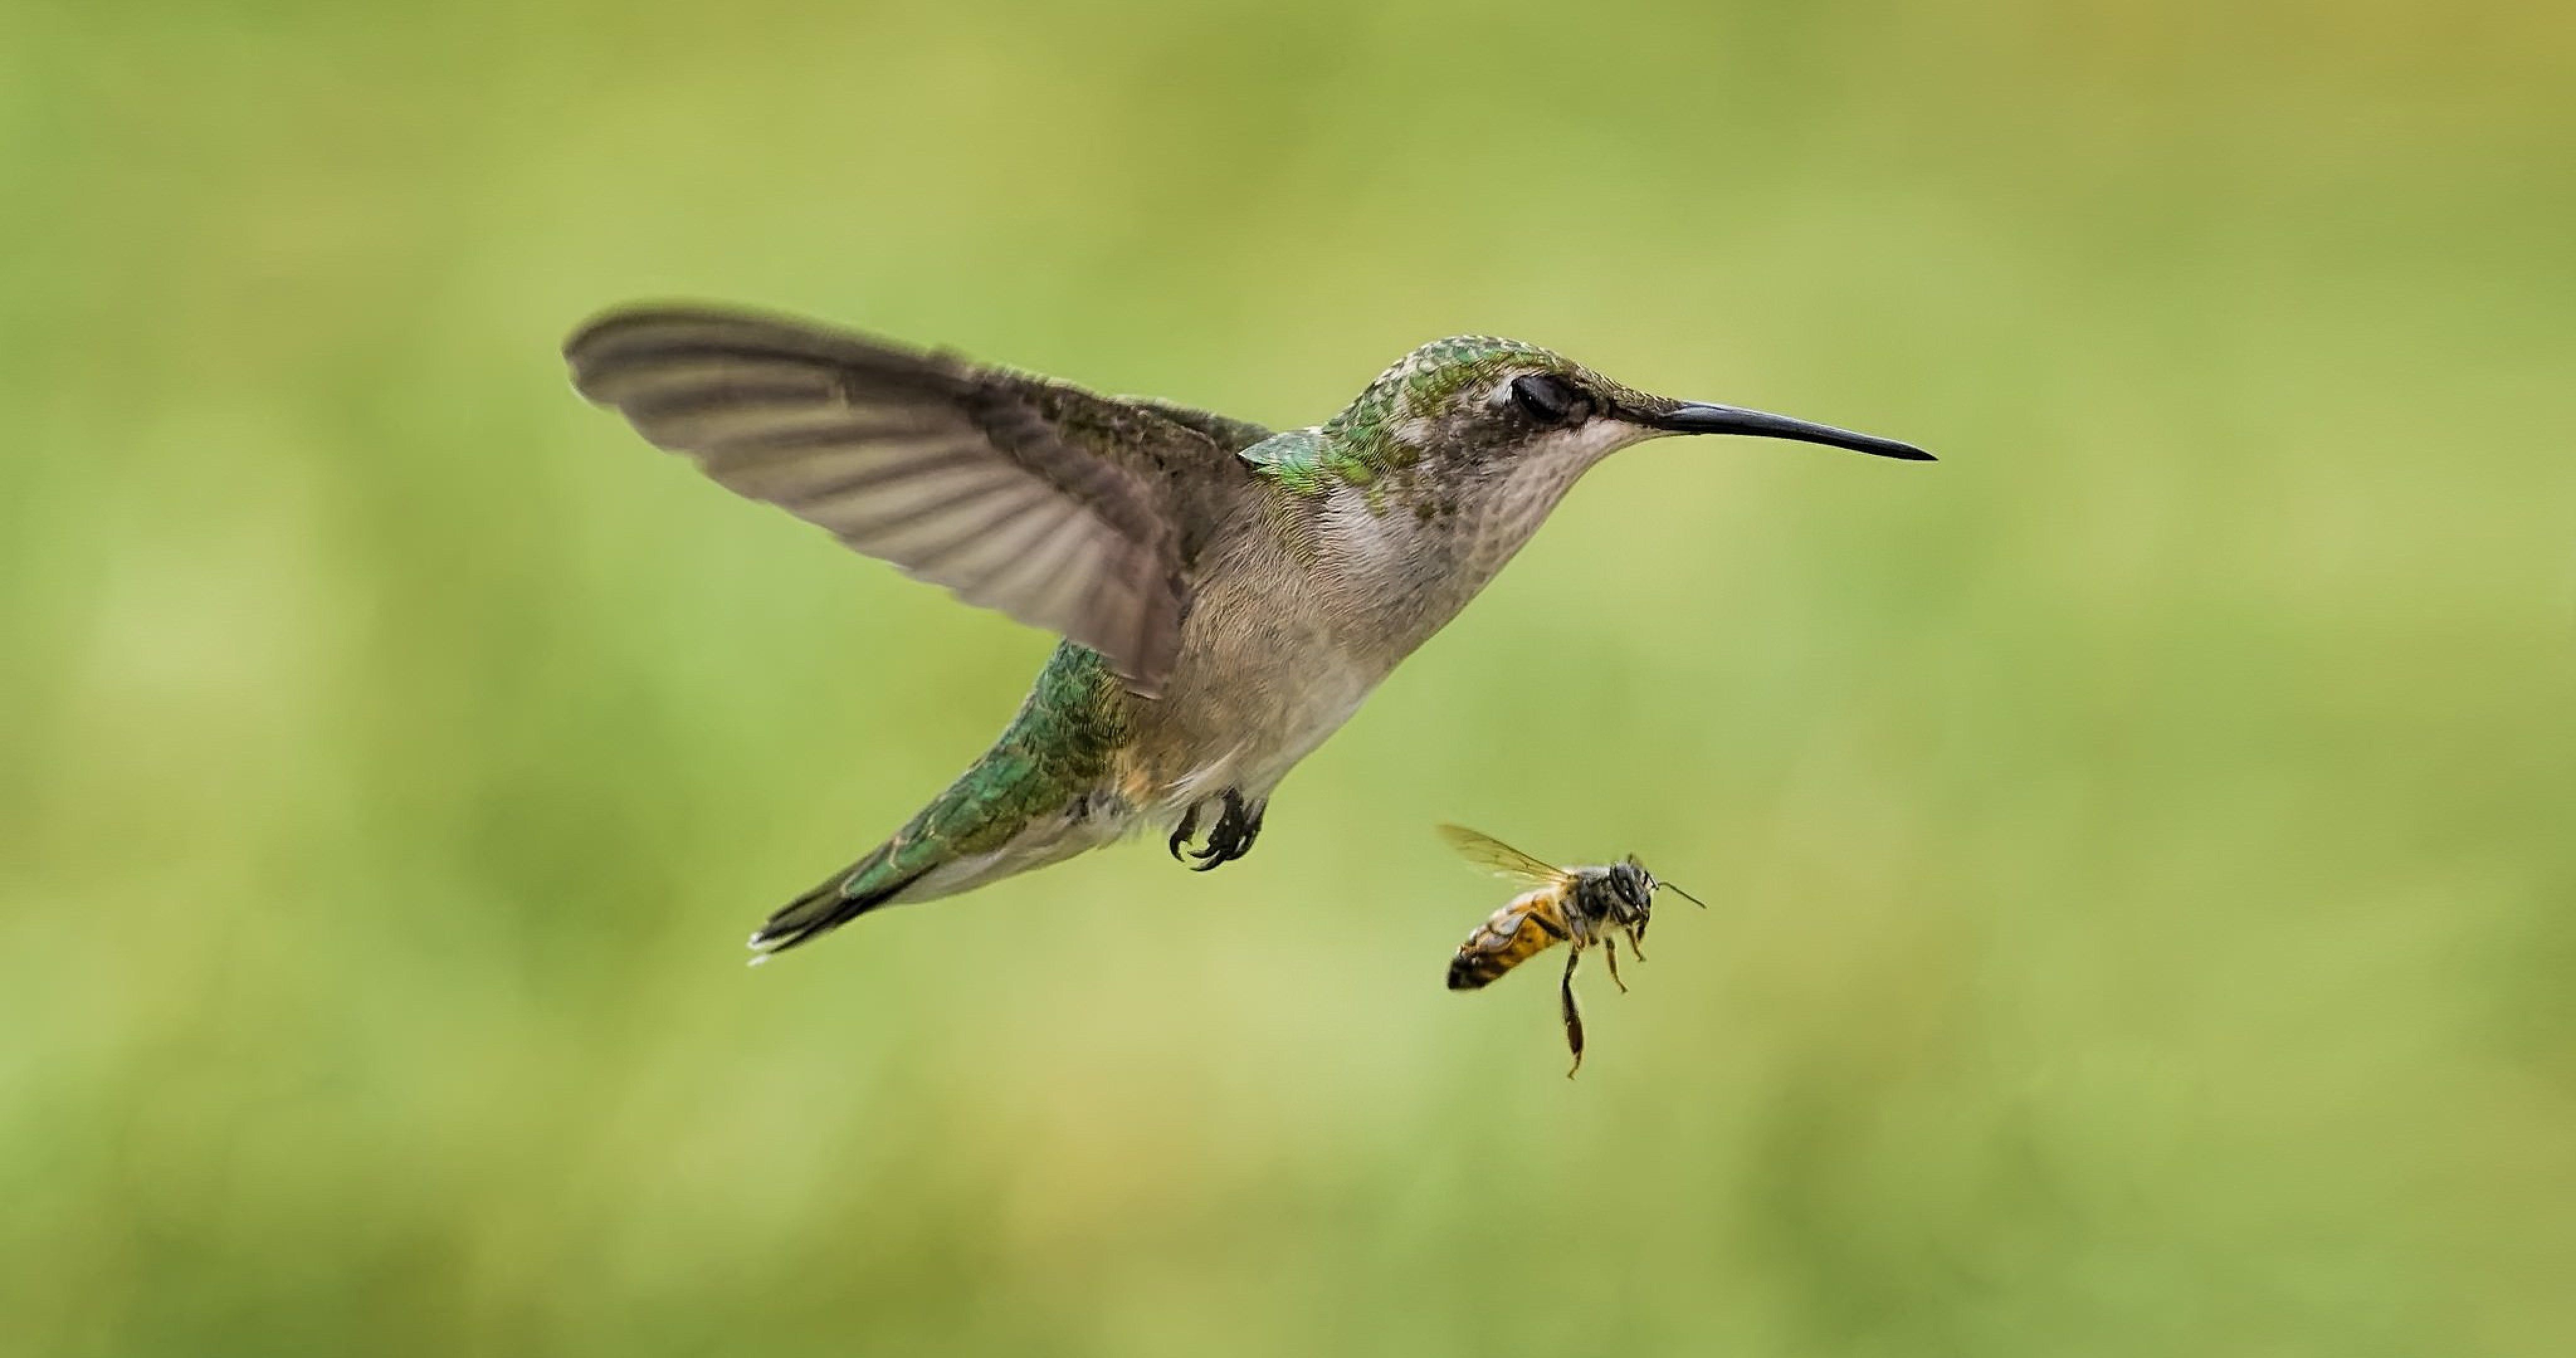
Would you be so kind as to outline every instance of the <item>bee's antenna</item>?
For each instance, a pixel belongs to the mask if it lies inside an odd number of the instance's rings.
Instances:
[[[1673,883],[1659,879],[1656,883],[1658,887],[1672,890],[1701,908],[1706,909],[1706,903]]]

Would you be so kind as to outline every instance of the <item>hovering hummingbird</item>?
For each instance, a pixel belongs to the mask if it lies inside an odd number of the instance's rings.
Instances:
[[[1394,667],[1455,616],[1528,540],[1578,476],[1615,450],[1669,434],[1734,434],[1803,441],[1911,461],[1933,460],[1914,446],[1759,411],[1644,394],[1533,344],[1479,335],[1437,339],[1402,357],[1324,424],[1284,432],[1159,400],[1103,396],[1070,384],[782,318],[681,306],[614,311],[580,328],[564,346],[576,390],[623,413],[649,442],[689,456],[718,483],[831,531],[848,546],[1062,638],[1013,722],[977,762],[881,846],[775,912],[750,940],[765,953],[796,946],[880,906],[945,897],[1100,846],[1137,827],[1169,828],[1168,850],[1204,871],[1247,853],[1283,775],[1344,723]]]

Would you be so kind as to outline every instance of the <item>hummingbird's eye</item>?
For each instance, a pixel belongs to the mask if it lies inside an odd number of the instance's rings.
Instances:
[[[1512,397],[1515,403],[1529,418],[1542,425],[1569,425],[1581,422],[1589,413],[1589,402],[1568,383],[1550,374],[1533,374],[1516,378],[1512,384]]]

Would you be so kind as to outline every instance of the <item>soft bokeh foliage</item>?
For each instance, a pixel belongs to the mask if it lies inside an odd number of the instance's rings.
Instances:
[[[2568,396],[2576,359],[2576,28],[2563,8],[2484,3],[1302,5],[859,7],[804,0],[141,4],[7,0],[0,30],[0,893],[0,1351],[13,1355],[854,1353],[2563,1354],[2576,1346],[2576,717],[2576,472]],[[712,488],[567,392],[553,346],[588,311],[666,295],[758,302],[1285,425],[1318,420],[1411,343],[1467,329],[1529,336],[1645,388],[1782,409],[1932,445],[1934,469],[1764,443],[1659,443],[1597,471],[1498,585],[1284,786],[1253,857],[1200,878],[1135,845],[934,907],[892,912],[758,972],[736,950],[762,912],[894,826],[997,731],[1048,644]],[[1546,968],[1465,998],[1439,988],[1448,950],[1499,899],[1427,833],[1453,817],[1553,856],[1634,852],[1717,907],[1669,911],[1627,997],[1591,987],[1592,1060],[1566,1083]]]

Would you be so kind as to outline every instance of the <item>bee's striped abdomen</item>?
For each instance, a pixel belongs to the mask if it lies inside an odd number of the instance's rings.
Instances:
[[[1531,956],[1568,937],[1559,909],[1557,890],[1549,889],[1528,893],[1494,913],[1461,945],[1450,965],[1446,985],[1453,990],[1481,988]]]

